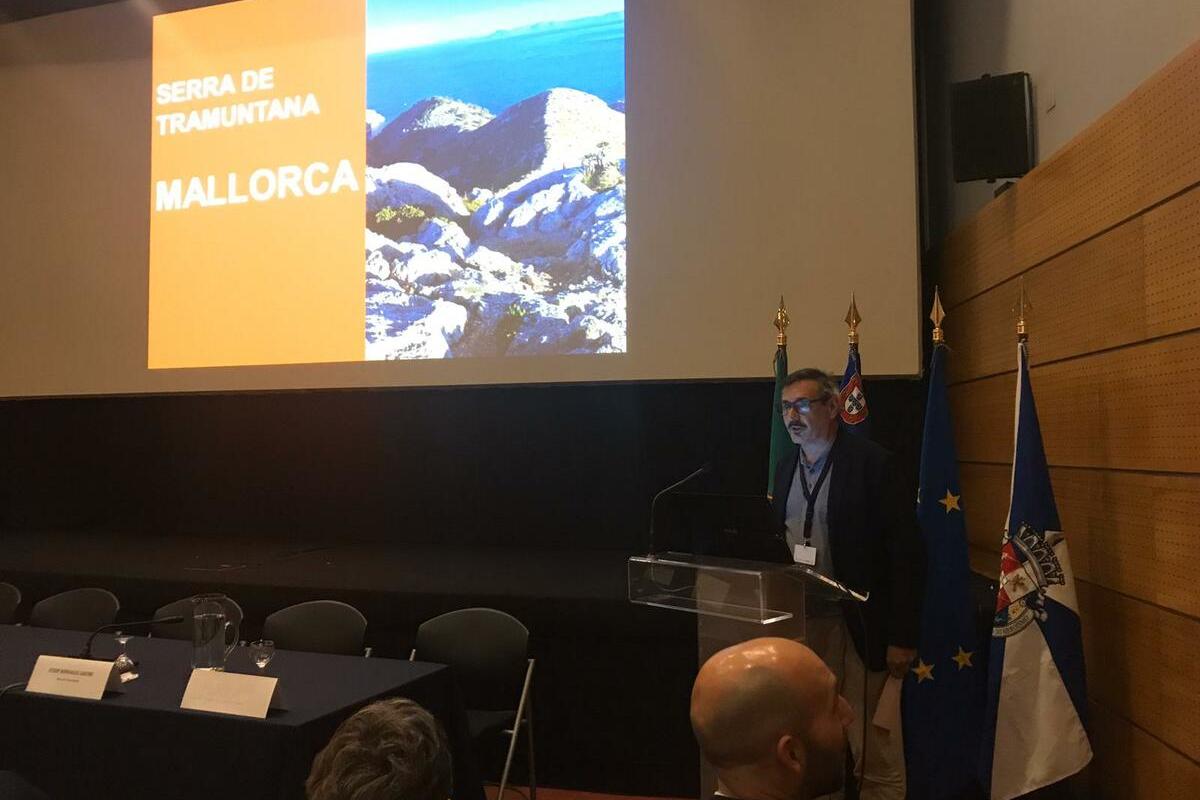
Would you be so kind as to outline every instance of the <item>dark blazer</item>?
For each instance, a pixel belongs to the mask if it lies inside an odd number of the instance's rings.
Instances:
[[[870,670],[886,669],[886,646],[914,647],[918,645],[926,569],[925,551],[917,524],[915,502],[889,451],[864,438],[840,429],[830,453],[833,460],[828,499],[828,518],[835,579],[860,592],[870,592],[862,616],[848,604],[842,604],[846,622],[859,655]],[[783,531],[788,497],[800,452],[798,445],[776,464],[773,508],[778,531]]]

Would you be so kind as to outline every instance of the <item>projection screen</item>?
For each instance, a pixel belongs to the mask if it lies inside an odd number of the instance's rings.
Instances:
[[[861,350],[867,375],[919,374],[919,288],[911,3],[780,0],[239,0],[225,3],[124,1],[0,26],[0,107],[5,109],[0,169],[6,180],[0,219],[0,396],[597,381],[763,378],[770,374],[775,309],[782,294],[791,314],[790,361],[839,370],[845,359],[844,314],[853,291],[863,317]]]

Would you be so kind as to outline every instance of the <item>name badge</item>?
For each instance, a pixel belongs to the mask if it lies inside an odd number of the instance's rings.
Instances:
[[[180,707],[186,709],[265,719],[277,689],[278,679],[274,677],[241,674],[210,670],[197,669],[193,671],[184,692]]]
[[[793,558],[795,563],[801,564],[807,566],[815,566],[817,558],[817,548],[801,544],[796,544],[794,548]]]
[[[70,658],[46,655],[40,655],[37,660],[26,687],[27,692],[83,699],[100,700],[106,690],[117,690],[121,684],[119,673],[114,668],[113,662],[88,659]]]

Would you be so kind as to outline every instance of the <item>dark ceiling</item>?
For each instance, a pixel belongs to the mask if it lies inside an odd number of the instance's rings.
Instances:
[[[40,16],[105,4],[116,0],[0,0],[0,23]]]

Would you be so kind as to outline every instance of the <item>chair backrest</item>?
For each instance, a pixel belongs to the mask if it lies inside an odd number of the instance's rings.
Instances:
[[[119,599],[106,589],[92,587],[69,590],[44,599],[35,604],[30,613],[29,626],[91,631],[112,623],[115,619],[120,607]]]
[[[523,684],[526,669],[529,631],[520,621],[505,612],[488,608],[468,608],[444,614],[424,622],[417,631],[415,648],[417,660],[445,664],[451,667],[467,708],[482,710],[508,710],[516,708]]]
[[[361,612],[349,604],[331,600],[315,600],[294,605],[274,612],[264,620],[262,638],[273,640],[278,649],[351,655],[361,655],[363,651],[367,621]]]
[[[0,800],[50,800],[49,796],[27,781],[19,773],[5,770],[0,772]]]
[[[154,624],[149,627],[154,638],[189,640],[193,639],[193,597],[189,596],[175,601],[158,608],[154,614],[155,618],[178,615],[184,617],[183,622],[171,624]],[[231,598],[223,597],[221,603],[225,610],[226,619],[239,629],[244,616],[243,611],[239,604]]]
[[[15,622],[16,611],[20,604],[22,596],[18,588],[10,584],[0,581],[0,624],[11,624]]]

